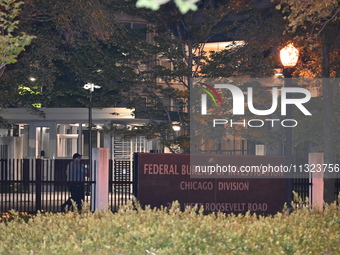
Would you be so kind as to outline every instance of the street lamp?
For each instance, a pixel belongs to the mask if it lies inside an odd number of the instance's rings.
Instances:
[[[173,128],[173,130],[178,132],[178,130],[179,132],[181,128],[180,127],[180,126],[175,125],[171,128]]]
[[[284,82],[285,87],[291,87],[292,85],[291,79],[294,68],[298,60],[299,54],[299,50],[294,47],[292,43],[289,44],[280,50],[280,57],[282,64],[284,68],[283,73],[285,80],[285,84]],[[285,127],[286,139],[285,154],[286,160],[286,164],[289,168],[293,162],[292,157],[292,127]],[[293,199],[292,193],[293,187],[293,179],[289,175],[286,180],[286,200],[288,207]],[[286,115],[287,119],[292,119],[292,111],[291,104],[287,104],[286,109]],[[291,98],[291,94],[287,93],[287,99]]]
[[[290,44],[289,44],[280,50],[280,57],[282,64],[285,68],[294,68],[298,60],[299,54],[299,53],[298,49],[295,48],[291,42]]]
[[[83,87],[83,88],[89,90],[91,93],[95,90],[93,89],[101,88],[101,86],[93,84],[94,83],[86,83]]]
[[[176,139],[178,136],[178,134],[181,129],[180,122],[174,121],[176,122],[172,122],[172,129],[175,131],[176,135]]]
[[[90,96],[89,113],[89,118],[88,116],[89,121],[88,125],[89,131],[89,169],[91,172],[92,168],[92,106],[91,108],[92,100],[92,92],[96,89],[102,88],[101,87],[101,86],[93,84],[94,83],[87,83],[82,87],[85,89],[90,91]]]

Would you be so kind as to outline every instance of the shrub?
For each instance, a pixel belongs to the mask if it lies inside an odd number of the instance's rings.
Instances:
[[[305,207],[291,212],[286,211],[267,217],[248,213],[244,215],[227,215],[220,213],[205,215],[196,208],[188,208],[184,211],[180,211],[179,203],[174,202],[171,208],[152,209],[148,207],[144,209],[138,208],[128,205],[120,209],[118,213],[106,211],[92,213],[87,208],[81,213],[74,212],[51,214],[53,213],[38,213],[35,217],[31,217],[26,221],[17,214],[11,221],[0,223],[0,254],[152,254],[295,254],[340,254],[340,246],[336,244],[340,239],[340,220],[339,209],[336,204],[327,205],[322,212]]]

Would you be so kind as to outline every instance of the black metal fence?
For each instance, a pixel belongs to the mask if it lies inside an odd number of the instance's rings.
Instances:
[[[339,178],[338,177],[335,181],[335,193],[336,199],[339,199],[338,201],[338,203],[340,203],[340,199],[339,200],[340,197],[340,174],[338,174]]]
[[[74,182],[67,180],[67,167],[71,160],[25,159],[0,159],[0,211],[7,211],[12,209],[32,213],[39,211],[60,212],[64,210],[61,205],[70,198],[69,185]],[[132,173],[130,170],[130,162],[123,161],[114,163],[111,159],[109,165],[109,206],[114,211],[133,199],[133,186]],[[96,169],[92,169],[86,176],[84,181],[80,181],[85,187],[85,196],[84,201],[90,205],[94,203],[94,195],[96,183],[95,174]],[[82,164],[89,170],[89,162],[82,159]]]
[[[293,181],[293,190],[298,196],[298,197],[304,201],[306,201],[307,198],[309,198],[310,202],[313,198],[312,189],[312,183],[310,178],[309,177],[309,173],[304,173],[302,174],[295,174],[295,175],[292,181]]]
[[[109,171],[109,188],[110,196],[109,196],[111,208],[112,211],[117,211],[119,207],[133,201],[132,200],[135,193],[133,188],[134,186],[133,173],[133,169],[130,161],[110,161],[110,166],[114,163],[114,167],[109,167],[115,171]]]
[[[293,179],[293,191],[296,192],[300,199],[304,200],[305,201],[307,197],[311,202],[313,199],[312,184],[313,186],[312,180],[310,176],[310,173],[301,173],[300,175],[296,174]],[[334,201],[337,201],[340,191],[340,174],[337,174],[337,176],[334,176],[334,189]]]
[[[67,166],[72,160],[25,159],[0,159],[0,211],[7,211],[12,209],[19,211],[34,213],[38,211],[60,212],[64,210],[61,206],[70,196],[69,186],[72,182],[67,180]],[[132,201],[136,191],[136,177],[135,170],[130,161],[115,161],[109,160],[109,208],[113,211],[117,211],[118,208]],[[307,173],[293,178],[293,190],[304,200],[307,196],[312,200],[311,183]],[[90,205],[94,203],[96,182],[94,173],[98,169],[92,169],[83,182],[85,189],[85,197],[84,201]],[[340,179],[335,179],[335,195],[340,193]],[[82,160],[82,164],[87,168],[89,163],[87,160]]]

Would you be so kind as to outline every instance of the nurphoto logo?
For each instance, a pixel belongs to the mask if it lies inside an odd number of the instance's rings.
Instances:
[[[225,89],[232,93],[232,112],[234,116],[241,116],[245,114],[245,108],[248,107],[248,110],[253,114],[259,116],[269,116],[277,111],[279,104],[279,97],[281,97],[280,112],[281,116],[287,116],[287,106],[289,105],[294,106],[302,112],[306,116],[310,116],[312,115],[304,105],[306,103],[311,99],[311,94],[309,90],[301,87],[280,87],[282,88],[274,87],[270,88],[272,101],[270,109],[256,109],[254,101],[253,87],[248,87],[246,93],[241,90],[238,86],[231,84],[215,84],[212,86],[204,83],[200,83],[205,87],[199,87],[199,89],[206,93],[201,94],[201,115],[208,115],[207,96],[208,94],[215,106],[223,106],[223,101],[216,89]],[[279,122],[284,127],[295,127],[298,122],[294,119],[251,119],[247,121],[245,119],[236,121],[229,119],[218,118],[213,120],[213,128],[217,125],[223,125],[228,124],[232,127],[234,125],[242,125],[245,127],[247,123],[249,127],[262,127],[266,121],[273,127],[275,122]],[[245,102],[245,95],[247,99]]]

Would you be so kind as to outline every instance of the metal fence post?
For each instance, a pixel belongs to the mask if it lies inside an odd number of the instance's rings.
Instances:
[[[36,159],[36,211],[42,210],[41,209],[41,204],[42,182],[41,176],[42,170],[42,160],[40,159]]]
[[[136,199],[138,198],[138,153],[134,153],[133,170],[133,194]]]

